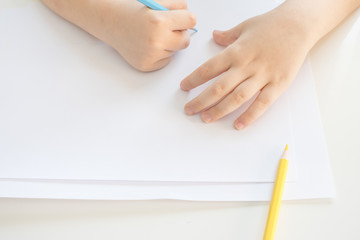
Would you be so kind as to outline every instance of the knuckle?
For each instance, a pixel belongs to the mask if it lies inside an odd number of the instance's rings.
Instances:
[[[195,26],[197,21],[196,18],[195,14],[190,12],[189,16],[189,20],[191,24],[191,25]]]
[[[291,82],[292,77],[291,77],[287,75],[283,75],[279,77],[271,84],[281,91],[285,90],[290,84]]]
[[[208,66],[204,65],[203,66],[199,68],[199,72],[198,73],[200,78],[202,79],[206,79],[210,72],[210,68]]]
[[[188,79],[184,79],[181,83],[181,88],[188,90],[188,89],[192,89],[194,86],[192,82]]]
[[[273,87],[279,88],[282,84],[285,79],[286,78],[282,76],[278,76],[276,77],[275,77],[271,84]]]
[[[241,51],[243,50],[243,46],[240,44],[232,44],[234,45],[230,45],[229,49],[228,47],[229,55],[238,57],[239,55],[239,53],[246,54],[246,51]],[[224,34],[226,33],[221,33]]]
[[[217,83],[213,85],[211,89],[211,95],[218,97],[219,97],[223,96],[226,90],[226,86],[225,85],[220,83]]]
[[[241,117],[242,119],[241,121],[246,125],[248,125],[256,119],[256,117],[255,113],[251,112],[248,112],[244,113],[245,114]]]
[[[162,26],[165,22],[165,18],[160,14],[151,14],[149,19],[149,23],[154,26],[157,27]]]
[[[226,50],[227,55],[229,58],[234,60],[239,63],[242,63],[242,65],[247,65],[248,63],[253,61],[254,57],[252,56],[253,52],[248,48],[244,47],[244,45],[242,44],[231,44]],[[236,40],[232,38],[231,42]]]
[[[262,111],[258,108],[249,107],[245,112],[242,117],[243,120],[242,121],[246,124],[248,125],[249,124],[256,120],[261,114],[264,111]]]
[[[226,110],[223,108],[217,105],[216,105],[212,107],[210,111],[211,111],[211,115],[212,115],[214,119],[218,119],[222,118],[225,114]]]
[[[204,104],[199,100],[195,100],[188,105],[189,107],[190,105],[192,109],[196,112],[200,111],[205,108]]]
[[[233,46],[237,44],[232,44],[234,45],[230,45],[230,46],[227,50],[226,54],[228,58],[233,60],[234,61],[238,62],[242,62],[241,60],[247,56],[242,55],[247,53],[241,53],[241,47],[239,46]]]
[[[266,107],[270,105],[272,101],[269,97],[262,97],[258,99],[259,104],[264,107]]]
[[[138,70],[144,72],[148,72],[152,71],[152,67],[148,64],[143,63],[145,64],[143,64],[141,62],[137,68]]]
[[[135,67],[137,69],[140,71],[145,72],[149,72],[154,70],[154,65],[153,61],[150,60],[152,59],[142,58],[144,59],[140,59]]]
[[[149,48],[147,52],[148,55],[151,55],[152,52],[158,50],[158,49],[162,49],[163,45],[162,47],[162,41],[159,40],[157,36],[153,35],[151,36],[149,36],[148,40],[148,44]]]
[[[233,100],[235,104],[241,104],[245,102],[248,98],[248,94],[246,92],[242,91],[235,91],[233,94]]]

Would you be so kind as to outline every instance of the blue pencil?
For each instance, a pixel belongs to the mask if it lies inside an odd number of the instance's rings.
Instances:
[[[154,10],[164,11],[168,11],[169,10],[158,3],[152,0],[137,0],[137,1]],[[196,32],[197,32],[199,31],[195,28],[190,28]]]

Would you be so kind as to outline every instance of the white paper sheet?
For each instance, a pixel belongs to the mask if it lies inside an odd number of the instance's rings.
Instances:
[[[199,116],[189,117],[183,113],[183,107],[192,95],[179,90],[179,82],[204,61],[221,50],[211,39],[211,33],[214,28],[229,28],[247,18],[269,10],[275,5],[266,1],[242,1],[228,0],[226,6],[213,0],[208,2],[205,10],[199,0],[188,4],[197,15],[199,32],[193,35],[191,46],[177,55],[170,65],[160,71],[152,73],[141,73],[128,66],[115,51],[93,37],[57,16],[40,3],[34,3],[24,10],[3,11],[0,15],[0,65],[2,69],[0,73],[0,111],[2,115],[0,122],[0,178],[87,180],[169,181],[206,182],[272,182],[279,158],[286,143],[293,144],[288,104],[289,96],[285,94],[257,121],[244,131],[234,131],[232,123],[242,109],[214,124],[205,124],[200,121]],[[295,162],[296,156],[292,156],[293,161],[288,174],[288,181],[296,181]]]
[[[245,201],[260,200],[268,200],[271,193],[272,184],[264,183],[251,184],[231,183],[206,183],[200,184],[170,183],[111,181],[57,181],[0,179],[0,197],[56,198],[85,199],[146,199],[169,198],[192,200],[207,200],[230,201],[241,200]],[[288,92],[291,97],[292,115],[297,155],[303,161],[299,161],[297,170],[300,177],[296,183],[286,183],[284,199],[321,198],[334,196],[334,191],[329,166],[327,159],[325,143],[323,138],[312,78],[308,62],[303,68]]]
[[[0,182],[0,197],[33,198],[87,199],[118,200],[170,199],[194,200],[199,201],[270,201],[273,184],[269,183],[205,183],[201,184],[177,183],[106,181],[61,181],[27,180],[2,180]],[[330,198],[335,196],[335,192],[327,155],[326,145],[324,140],[313,80],[309,60],[304,65],[293,83],[287,91],[291,97],[290,104],[293,110],[291,114],[294,126],[294,136],[297,156],[301,159],[297,165],[298,181],[286,183],[283,198],[285,200],[320,198]],[[290,146],[290,151],[294,152],[294,146]],[[289,166],[293,164],[290,158]]]

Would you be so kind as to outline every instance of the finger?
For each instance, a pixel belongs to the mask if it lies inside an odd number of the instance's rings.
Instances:
[[[252,104],[249,107],[234,123],[234,127],[239,130],[243,129],[249,125],[262,115],[269,107],[278,98],[282,92],[279,88],[274,86],[270,84],[267,84],[263,89]]]
[[[162,11],[162,14],[166,15],[164,16],[169,19],[169,29],[173,31],[180,30],[186,30],[190,28],[193,28],[196,24],[196,16],[192,12],[185,10],[172,10],[170,11]]]
[[[217,120],[225,116],[234,111],[240,107],[254,96],[264,85],[264,83],[255,78],[249,78],[238,85],[231,94],[226,97],[220,102],[214,106],[207,110],[202,113],[202,118],[204,122],[209,123]]]
[[[156,56],[145,59],[141,59],[143,60],[140,62],[138,61],[136,64],[136,68],[141,71],[145,72],[149,72],[157,70],[163,67],[169,63],[173,55],[173,52],[167,51],[164,50],[161,54],[161,56]]]
[[[170,57],[166,57],[157,61],[154,63],[144,71],[148,72],[155,71],[160,69],[166,66],[171,61],[172,57],[171,55]]]
[[[181,82],[180,86],[184,91],[188,91],[204,83],[226,71],[230,68],[231,63],[229,58],[223,52],[212,58],[203,64],[199,67]]]
[[[161,59],[155,63],[155,66],[156,70],[160,69],[164,67],[169,64],[172,58],[172,56],[171,56],[169,57],[168,57]]]
[[[170,10],[181,9],[187,9],[187,4],[185,0],[156,0],[156,2],[160,4],[166,8]]]
[[[241,23],[233,28],[226,31],[215,30],[213,31],[213,35],[214,41],[218,44],[222,46],[227,46],[231,44],[236,40],[237,40],[240,35],[241,31]]]
[[[178,51],[184,49],[188,47],[190,43],[190,35],[188,31],[173,31],[175,32],[171,32],[171,37],[167,38],[170,40],[167,42],[167,46],[166,50],[173,51]]]
[[[232,92],[235,87],[239,84],[239,81],[234,81],[234,76],[235,74],[231,71],[227,71],[218,79],[210,86],[206,89],[198,96],[185,105],[185,112],[189,115],[195,114],[214,105],[215,104],[227,95]],[[244,78],[241,76],[237,76],[241,79]]]

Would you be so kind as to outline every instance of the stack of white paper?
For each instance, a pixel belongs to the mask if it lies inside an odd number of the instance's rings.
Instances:
[[[199,32],[193,35],[190,47],[178,53],[170,64],[162,70],[151,73],[142,73],[133,69],[112,49],[83,31],[57,16],[40,3],[34,3],[23,9],[6,10],[0,13],[0,64],[1,68],[0,77],[0,197],[61,198],[90,199],[148,199],[169,198],[193,200],[269,200],[277,165],[285,144],[289,142],[291,157],[284,199],[333,197],[333,189],[310,67],[307,61],[292,85],[264,115],[250,127],[242,131],[232,129],[232,123],[245,107],[213,124],[203,124],[198,116],[188,117],[183,112],[183,105],[202,90],[204,86],[189,93],[182,92],[179,88],[180,81],[199,65],[223,49],[211,41],[212,29],[227,29],[250,17],[270,10],[276,4],[266,1],[242,1],[228,0],[226,7],[217,5],[217,1],[208,1],[205,10],[199,1],[188,2],[190,9],[197,15]]]

